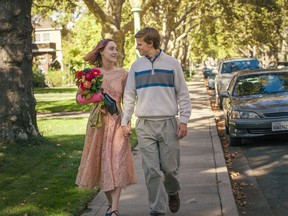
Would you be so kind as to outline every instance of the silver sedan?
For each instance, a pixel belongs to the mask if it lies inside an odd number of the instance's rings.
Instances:
[[[269,135],[288,134],[288,70],[273,70],[246,71],[241,71],[234,75],[230,83],[228,90],[221,93],[221,97],[223,97],[223,108],[225,121],[226,131],[230,138],[230,145],[240,145],[242,139]]]

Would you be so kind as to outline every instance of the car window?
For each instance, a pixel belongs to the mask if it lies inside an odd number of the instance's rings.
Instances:
[[[243,96],[261,94],[268,94],[284,92],[288,92],[288,75],[287,71],[282,73],[274,73],[255,75],[244,76],[238,77],[237,81],[236,81],[232,95],[235,96]]]
[[[257,60],[253,59],[254,60],[241,60],[237,61],[223,62],[221,73],[223,74],[226,73],[230,73],[241,70],[252,70],[259,69],[261,68],[260,64]]]
[[[234,76],[231,81],[227,89],[230,95],[232,95],[233,90],[234,86],[235,81],[236,83],[237,77]]]

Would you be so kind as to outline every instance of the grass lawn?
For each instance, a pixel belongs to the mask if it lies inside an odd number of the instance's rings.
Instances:
[[[87,105],[83,105],[76,103],[76,99],[75,101],[76,95],[77,87],[63,87],[61,88],[35,88],[34,90],[34,94],[37,102],[36,107],[37,112],[40,113],[48,113],[63,112],[84,111],[89,111],[91,106]]]
[[[22,215],[33,216],[65,216],[80,215],[85,209],[87,204],[97,193],[97,189],[91,190],[79,189],[74,183],[81,157],[87,121],[87,118],[38,118],[37,122],[39,129],[43,136],[43,139],[10,145],[0,144],[0,216],[18,216]],[[47,88],[40,89],[35,89],[35,95],[37,102],[36,111],[45,113],[77,111],[89,111],[89,106],[75,105],[75,96],[76,88],[55,88],[51,89]],[[131,138],[131,145],[133,149],[137,143],[135,129]]]

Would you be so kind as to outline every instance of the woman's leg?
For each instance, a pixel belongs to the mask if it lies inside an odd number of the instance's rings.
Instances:
[[[110,192],[112,203],[111,211],[117,210],[118,212],[119,210],[119,202],[122,189],[121,187],[118,187],[113,190],[111,191]]]
[[[111,191],[106,191],[105,194],[108,201],[108,207],[107,212],[110,212],[112,204],[112,200]]]

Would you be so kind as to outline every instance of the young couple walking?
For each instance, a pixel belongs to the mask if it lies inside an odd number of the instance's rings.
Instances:
[[[136,33],[137,49],[142,57],[136,60],[132,65],[129,73],[123,69],[115,66],[117,59],[117,45],[112,39],[104,39],[99,42],[96,47],[85,56],[84,60],[102,71],[104,75],[102,85],[103,91],[115,99],[118,108],[121,114],[111,114],[107,112],[102,115],[102,126],[95,128],[88,123],[82,157],[75,183],[82,188],[89,188],[100,187],[105,193],[108,203],[106,216],[119,216],[119,201],[122,189],[136,182],[133,158],[129,141],[132,130],[130,122],[134,111],[137,118],[136,125],[136,131],[140,152],[142,156],[142,166],[144,171],[149,200],[150,216],[161,216],[166,214],[168,204],[171,212],[176,213],[180,206],[179,192],[181,188],[178,176],[178,171],[180,164],[179,140],[187,135],[187,125],[191,112],[191,104],[188,90],[181,66],[176,59],[164,53],[160,48],[161,36],[155,28],[145,27]],[[87,102],[97,103],[104,99],[97,95]],[[82,94],[80,87],[76,95]],[[83,100],[77,101],[84,104]]]

